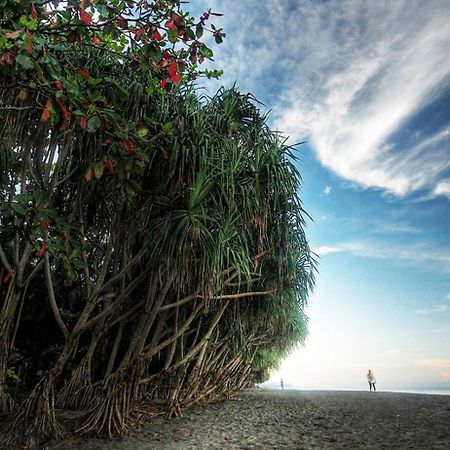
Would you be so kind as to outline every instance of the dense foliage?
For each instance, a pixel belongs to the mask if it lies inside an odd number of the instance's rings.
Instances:
[[[269,129],[253,98],[233,90],[220,90],[213,99],[199,98],[188,82],[198,76],[219,76],[219,72],[198,69],[203,58],[212,58],[212,51],[199,40],[206,29],[219,44],[225,34],[207,22],[213,13],[207,10],[198,21],[180,10],[180,1],[107,1],[31,2],[27,0],[0,0],[0,183],[1,213],[0,258],[1,262],[0,313],[0,413],[9,415],[11,423],[0,442],[7,447],[62,436],[64,427],[80,434],[120,435],[156,408],[177,415],[188,405],[226,395],[262,379],[307,333],[303,309],[313,282],[314,266],[304,233],[303,209],[298,197],[300,177],[292,162],[293,154],[281,136]]]

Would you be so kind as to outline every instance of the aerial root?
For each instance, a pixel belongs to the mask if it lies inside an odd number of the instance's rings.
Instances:
[[[65,408],[72,408],[76,409],[86,407],[90,399],[92,379],[91,370],[92,362],[91,358],[84,358],[83,360],[74,371],[69,381],[64,386],[58,395],[57,402],[58,407]]]
[[[49,439],[60,439],[64,437],[64,433],[58,424],[55,416],[54,393],[52,383],[50,378],[46,376],[38,383],[28,398],[18,409],[12,420],[11,425],[5,433],[0,438],[0,444],[6,448],[39,448],[40,443]]]

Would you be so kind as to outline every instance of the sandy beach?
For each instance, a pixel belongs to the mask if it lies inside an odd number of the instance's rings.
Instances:
[[[450,449],[450,396],[374,392],[332,391],[303,391],[252,389],[239,394],[235,399],[189,410],[183,417],[170,419],[158,416],[134,435],[115,441],[89,440],[61,444],[49,447],[53,450],[60,449],[100,450],[165,449],[169,450],[220,449],[419,449]]]

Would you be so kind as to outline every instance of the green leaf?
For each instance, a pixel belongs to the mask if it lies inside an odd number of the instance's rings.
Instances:
[[[116,85],[116,92],[119,98],[123,100],[128,100],[129,98],[129,93],[127,89],[120,85]]]
[[[28,210],[27,206],[21,203],[11,203],[11,206],[14,211],[18,214],[23,216],[27,214]]]
[[[149,130],[148,127],[144,126],[140,126],[139,128],[138,126],[137,132],[139,136],[139,137],[143,138],[144,137],[148,134]]]
[[[26,55],[22,53],[21,53],[17,55],[16,60],[23,68],[28,69],[32,69],[34,68],[34,64],[32,60]]]
[[[196,30],[196,34],[197,38],[201,38],[203,34],[203,26],[199,23],[198,25],[197,23]]]
[[[168,32],[168,38],[171,43],[177,43],[179,39],[178,36],[177,30],[174,28]]]
[[[90,133],[94,133],[99,129],[101,124],[100,117],[97,115],[95,115],[88,120],[87,125],[87,131]]]
[[[206,58],[212,58],[213,56],[213,51],[209,48],[207,46],[203,46],[200,51],[201,55],[205,57]]]
[[[101,160],[94,165],[94,174],[96,179],[100,179],[102,176],[104,169],[104,164]]]
[[[25,194],[20,194],[16,195],[14,199],[18,202],[23,203],[27,203],[33,199],[33,196],[30,194],[23,193]]]
[[[163,125],[162,130],[164,134],[169,135],[173,133],[173,124],[172,122],[168,122]]]

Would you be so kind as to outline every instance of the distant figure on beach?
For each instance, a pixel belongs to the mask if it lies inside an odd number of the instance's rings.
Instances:
[[[376,381],[374,375],[370,369],[368,370],[367,379],[369,384],[370,390],[371,391],[372,391],[372,386],[375,392],[376,390],[376,386],[375,388]]]
[[[281,390],[284,390],[284,382],[282,377],[280,382],[281,386]]]

